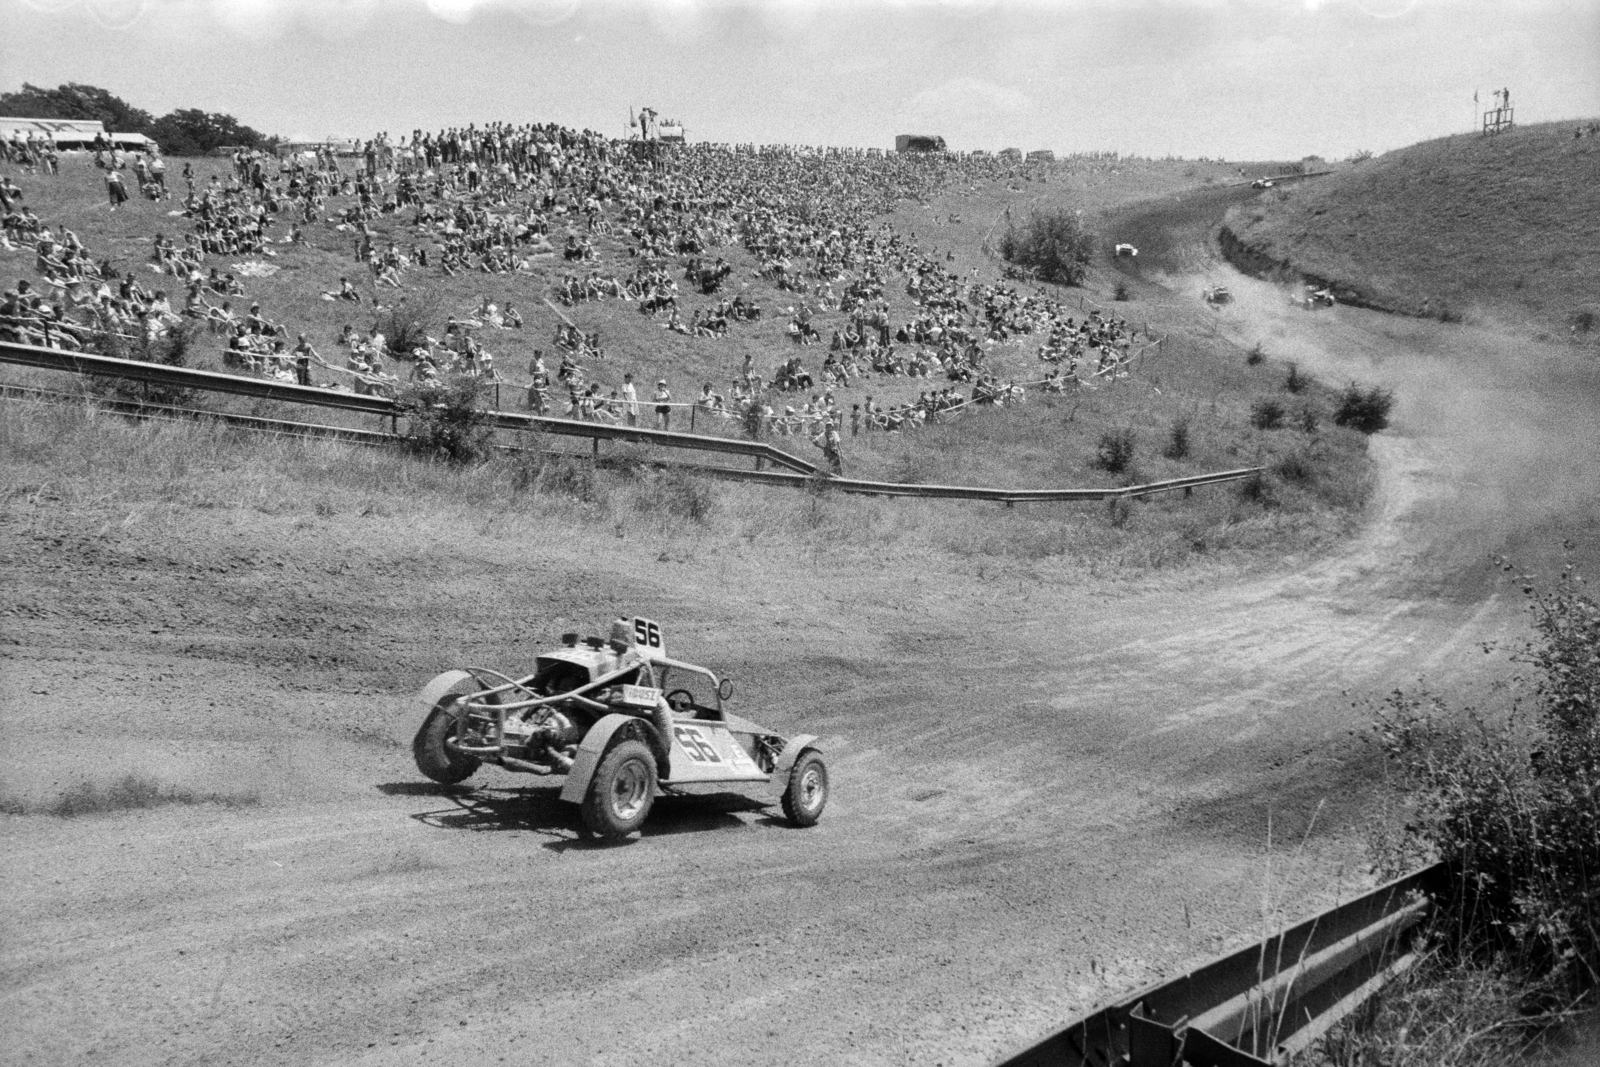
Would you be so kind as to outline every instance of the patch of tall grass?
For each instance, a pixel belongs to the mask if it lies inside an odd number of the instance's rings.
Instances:
[[[1359,510],[1367,466],[1350,459],[1343,429],[1328,434],[1312,487],[1285,486],[1274,516],[1221,487],[1157,496],[1114,515],[1103,508],[1070,503],[1000,505],[995,503],[865,497],[713,480],[651,465],[674,455],[608,445],[598,457],[548,449],[550,442],[527,436],[522,453],[495,452],[482,462],[462,464],[393,449],[357,447],[324,440],[267,436],[201,423],[138,422],[83,406],[7,400],[0,423],[0,507],[24,511],[33,506],[68,506],[95,523],[119,522],[150,505],[175,516],[188,509],[411,525],[493,519],[496,535],[567,541],[588,536],[644,537],[681,542],[682,551],[711,552],[723,547],[759,546],[776,557],[826,555],[841,562],[959,568],[977,556],[1020,565],[1088,566],[1103,572],[1179,565],[1200,544],[1207,555],[1305,549],[1345,531]],[[881,442],[912,477],[946,473],[940,458],[958,442],[931,434],[931,455],[898,438]]]
[[[1345,1067],[1357,1064],[1499,1064],[1600,988],[1600,608],[1570,564],[1554,584],[1544,588],[1525,578],[1534,636],[1506,650],[1524,671],[1509,682],[1510,705],[1500,713],[1451,708],[1434,695],[1395,692],[1374,715],[1373,738],[1396,776],[1404,818],[1397,828],[1385,823],[1375,841],[1379,868],[1387,874],[1439,859],[1447,870],[1429,934],[1427,966],[1334,1034],[1313,1062]]]

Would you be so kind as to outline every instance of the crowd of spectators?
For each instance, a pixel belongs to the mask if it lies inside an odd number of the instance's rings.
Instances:
[[[350,377],[350,388],[389,391],[402,376],[394,362],[409,362],[411,379],[429,383],[453,372],[501,378],[480,331],[522,327],[521,314],[485,300],[474,314],[450,318],[443,339],[413,338],[398,350],[378,331],[343,330],[344,366],[325,363],[303,336],[291,351],[288,327],[252,304],[245,315],[233,310],[243,282],[208,262],[212,257],[275,256],[274,244],[302,244],[308,227],[349,234],[354,255],[377,287],[403,288],[411,272],[512,274],[531,272],[542,258],[574,265],[556,280],[550,294],[567,307],[606,299],[633,302],[676,334],[712,340],[767,322],[749,284],[763,279],[791,299],[776,327],[800,349],[817,344],[825,354],[814,377],[797,351],[764,380],[747,360],[724,394],[704,383],[693,409],[756,433],[807,434],[825,448],[849,419],[851,433],[906,430],[966,406],[1019,403],[1025,388],[989,368],[991,346],[1037,334],[1049,391],[1078,387],[1078,366],[1113,374],[1136,337],[1122,320],[1095,313],[1079,318],[1055,298],[953,273],[947,262],[881,220],[900,200],[924,201],[944,188],[1012,177],[1018,164],[984,155],[891,153],[799,147],[697,144],[664,148],[546,124],[491,124],[365,141],[354,161],[323,149],[278,159],[259,152],[237,152],[231,179],[215,174],[199,186],[189,164],[176,210],[191,226],[180,242],[156,233],[151,265],[186,295],[176,310],[165,293],[95,260],[70,231],[53,231],[26,208],[9,176],[0,187],[5,245],[34,249],[39,272],[55,290],[48,299],[23,287],[5,293],[0,332],[33,343],[75,348],[97,329],[157,337],[189,316],[224,336],[224,361],[242,370],[310,382],[309,363]],[[564,388],[571,417],[633,421],[638,415],[630,381],[607,387],[588,367],[607,358],[598,338],[564,319],[555,339],[563,364],[553,379],[537,353],[524,383],[531,408],[550,413],[552,391]],[[927,382],[917,400],[882,406],[869,397],[846,408],[837,392],[900,376]],[[102,158],[110,175],[126,164],[167,197],[164,162]],[[347,277],[323,299],[363,305],[362,289]],[[661,426],[677,406],[664,382],[650,400]],[[740,280],[726,250],[739,245],[755,262],[750,281]],[[387,217],[412,231],[404,241],[381,239],[374,227]],[[634,263],[623,277],[599,262],[602,249]],[[38,175],[49,168],[7,145],[6,156]]]

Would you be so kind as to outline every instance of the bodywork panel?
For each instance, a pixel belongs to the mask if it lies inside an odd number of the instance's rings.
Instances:
[[[670,763],[674,777],[662,783],[670,785],[709,782],[767,781],[768,775],[760,769],[740,741],[734,736],[725,723],[705,720],[680,720],[674,723]]]

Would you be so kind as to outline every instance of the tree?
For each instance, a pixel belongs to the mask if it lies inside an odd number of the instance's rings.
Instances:
[[[152,122],[148,131],[166,154],[180,156],[203,155],[218,147],[227,146],[261,147],[267,143],[267,138],[253,128],[243,125],[231,115],[205,112],[199,109],[177,109]]]
[[[68,83],[51,90],[25,83],[19,92],[0,94],[0,114],[17,117],[101,121],[108,131],[120,133],[146,133],[151,126],[152,118],[148,112],[131,106],[105,89],[77,83]]]
[[[1094,236],[1085,231],[1077,214],[1064,208],[1051,211],[1034,211],[1022,226],[1010,221],[1000,243],[1001,255],[1008,261],[1030,268],[1041,280],[1063,285],[1080,285],[1083,279],[1094,248]]]

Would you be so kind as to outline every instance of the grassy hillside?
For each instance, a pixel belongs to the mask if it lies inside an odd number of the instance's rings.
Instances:
[[[1285,268],[1333,284],[1348,301],[1406,313],[1482,322],[1591,342],[1600,340],[1600,189],[1600,137],[1573,138],[1573,124],[1557,123],[1520,128],[1492,138],[1461,135],[1418,144],[1349,167],[1332,176],[1268,192],[1228,213],[1226,228],[1244,247],[1230,249],[1239,265],[1259,272]]]
[[[844,433],[845,472],[854,476],[912,482],[1027,487],[1116,485],[1261,463],[1272,469],[1264,488],[1206,490],[1111,515],[1094,508],[1017,509],[997,523],[994,508],[913,507],[856,499],[822,508],[769,489],[708,485],[711,537],[789,541],[796,526],[812,529],[832,510],[855,542],[903,543],[914,552],[1036,560],[1056,557],[1160,565],[1223,548],[1304,549],[1348,527],[1363,502],[1367,463],[1361,436],[1331,425],[1334,391],[1316,383],[1291,395],[1282,365],[1248,362],[1229,342],[1142,320],[1140,303],[1114,303],[1098,268],[1087,291],[1054,291],[1081,315],[1096,299],[1166,343],[1133,364],[1131,377],[1093,382],[1062,396],[1031,390],[1025,405],[971,410],[912,434]],[[365,330],[374,323],[371,296],[425,307],[436,330],[448,315],[470,316],[484,297],[521,308],[527,324],[522,330],[484,331],[483,340],[510,379],[521,380],[535,345],[549,353],[559,314],[545,303],[567,264],[540,260],[531,274],[447,276],[437,268],[406,272],[403,289],[373,293],[350,234],[320,222],[307,228],[305,245],[277,245],[271,277],[247,277],[237,308],[259,300],[267,317],[307,334],[329,360],[343,359],[335,340],[343,324]],[[982,255],[983,237],[1008,206],[1047,200],[1096,212],[1164,192],[1216,183],[1230,175],[1217,165],[1123,161],[1060,165],[1042,177],[958,184],[926,203],[904,200],[888,221],[963,276],[996,280],[999,266]],[[600,331],[609,356],[589,369],[609,388],[629,369],[643,385],[665,377],[681,400],[692,397],[703,380],[725,387],[747,353],[764,377],[796,350],[815,373],[824,346],[798,349],[784,336],[782,308],[797,300],[760,277],[753,257],[735,242],[715,249],[734,265],[738,286],[777,316],[735,325],[727,338],[691,338],[669,332],[634,304],[611,299],[563,309],[584,331]],[[15,174],[29,205],[46,221],[72,228],[95,254],[153,286],[174,281],[145,271],[155,233],[180,239],[191,224],[168,202],[133,201],[114,214],[107,211],[99,172],[70,159],[59,176]],[[555,497],[574,503],[576,518],[603,530],[636,525],[662,501],[660,486],[623,471],[524,471],[503,463],[471,475],[437,476],[497,505],[535,500],[544,511]],[[160,469],[165,448],[203,483],[219,461],[234,486],[262,445],[237,441],[222,460],[204,432],[160,445],[113,444],[105,424],[90,424],[87,451],[132,449]],[[1001,376],[1025,383],[1042,377],[1037,333],[986,345],[985,360]],[[328,461],[318,458],[308,470],[274,457],[267,463],[285,501],[345,495],[350,486],[321,485]],[[838,390],[845,409],[872,394],[882,404],[909,400],[944,379],[868,376]],[[52,429],[39,441],[28,430],[8,439],[20,484],[53,481]],[[1103,436],[1131,431],[1135,443],[1131,465],[1111,472],[1098,463]],[[635,266],[624,239],[596,236],[600,271],[624,275]],[[284,405],[208,396],[204,405],[290,419],[307,416]],[[359,280],[369,300],[361,305],[321,300],[343,274]],[[0,255],[0,271],[42,284],[26,249]],[[192,364],[222,371],[220,336],[201,333]],[[379,237],[408,246],[419,239],[404,217],[376,220]],[[0,367],[0,379],[63,388],[64,376]],[[1253,426],[1252,412],[1263,400],[1279,403],[1287,413],[1280,429]],[[907,295],[892,285],[885,294],[899,320],[917,312]],[[820,458],[806,438],[778,436],[775,443],[807,458]],[[195,160],[199,181],[229,173],[226,160]],[[824,338],[846,322],[841,312],[821,310],[815,320]],[[404,459],[382,461],[380,482],[406,481]],[[736,423],[701,419],[695,432],[737,435]],[[223,506],[253,506],[246,494],[222,488]],[[683,315],[714,300],[685,290]],[[506,388],[500,406],[521,407],[521,389]],[[1186,427],[1185,449],[1172,448],[1173,426]],[[366,469],[368,460],[352,458],[341,470]],[[313,421],[339,421],[339,414],[318,410]],[[320,368],[315,377],[326,383],[341,380]],[[330,214],[354,198],[333,197]],[[226,257],[222,270],[249,257]]]

